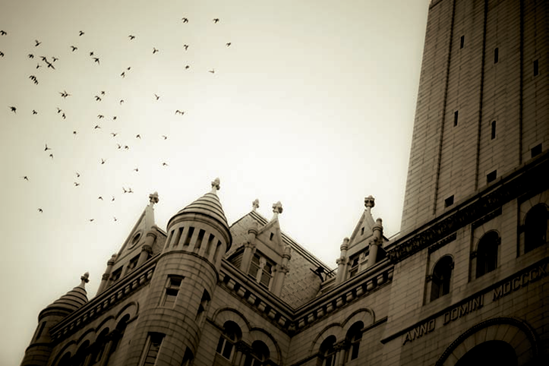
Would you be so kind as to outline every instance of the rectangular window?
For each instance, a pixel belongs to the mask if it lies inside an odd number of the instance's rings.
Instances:
[[[161,300],[161,306],[168,307],[172,308],[174,306],[179,290],[183,277],[179,276],[168,276],[167,285],[166,283],[165,293]]]
[[[184,227],[179,227],[176,235],[173,240],[172,247],[176,247],[178,245],[181,238],[182,232],[183,234]]]
[[[111,282],[113,282],[113,283],[119,280],[121,276],[122,270],[122,268],[119,268],[111,274]]]
[[[460,48],[463,49],[464,47],[464,36],[461,36],[460,41]]]
[[[487,175],[487,183],[490,183],[494,181],[495,179],[496,181],[497,175],[497,170],[495,170],[493,171],[488,174]]]
[[[133,271],[137,266],[138,261],[139,257],[139,254],[132,259],[130,261],[127,267],[126,274],[127,274]]]
[[[250,266],[249,273],[252,277],[256,278],[259,269],[260,263],[260,257],[256,254],[253,255]]]
[[[537,145],[531,149],[531,156],[532,158],[540,154],[541,154],[542,150],[542,144],[539,144]]]
[[[147,342],[145,351],[141,365],[144,366],[154,366],[156,362],[162,342],[164,335],[160,333],[150,333]]]
[[[458,124],[458,111],[455,111],[454,114],[454,126],[457,126]]]
[[[498,63],[499,59],[499,50],[500,49],[496,48],[494,50],[494,63]]]
[[[188,231],[187,236],[183,245],[184,246],[189,246],[190,242],[194,232],[194,227],[190,227]]]
[[[451,196],[446,199],[445,200],[445,206],[446,208],[452,205],[453,205],[454,201],[454,197],[453,195]]]
[[[496,138],[496,121],[492,121],[491,124],[491,138],[492,140]]]
[[[533,72],[534,76],[538,76],[539,74],[539,64],[538,60],[535,60],[533,63]]]
[[[195,250],[199,250],[201,248],[202,242],[204,238],[205,230],[201,229],[200,229],[198,234],[197,241],[195,246]]]
[[[212,244],[214,239],[214,235],[212,234],[210,234],[207,242],[207,246],[205,255],[208,257],[209,257],[211,250]]]

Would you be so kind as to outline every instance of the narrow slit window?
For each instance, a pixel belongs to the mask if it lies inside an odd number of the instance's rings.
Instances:
[[[196,246],[195,244],[195,249],[197,250],[201,248],[202,242],[204,238],[205,231],[202,229],[200,229],[198,234],[197,241]]]
[[[495,48],[494,51],[494,63],[498,63],[499,59],[499,48]]]
[[[186,238],[183,246],[189,246],[190,242],[194,232],[194,228],[192,227],[190,227]]]
[[[496,121],[492,121],[491,124],[491,138],[492,140],[496,138]]]
[[[213,234],[210,234],[208,239],[206,251],[205,255],[208,256],[210,255],[212,245],[214,238],[215,238]]]
[[[168,307],[173,307],[175,303],[181,284],[183,277],[179,276],[169,276],[167,281],[165,293],[161,302],[161,306]]]
[[[541,154],[542,150],[542,144],[539,144],[537,145],[531,149],[531,156],[532,158],[540,154]]]
[[[460,48],[463,49],[464,47],[464,35],[462,35],[460,39]]]
[[[446,199],[445,200],[445,207],[449,207],[449,206],[453,205],[454,201],[454,197],[453,195],[451,196]]]
[[[274,236],[274,233],[270,233],[270,238],[271,242]]]
[[[494,181],[495,179],[496,181],[497,175],[497,170],[495,170],[493,171],[488,174],[487,175],[487,183],[490,183]]]
[[[533,72],[534,76],[538,76],[539,74],[539,61],[537,60],[536,59],[533,63]]]
[[[458,121],[459,115],[458,111],[455,111],[454,114],[454,126],[457,126],[458,125]]]

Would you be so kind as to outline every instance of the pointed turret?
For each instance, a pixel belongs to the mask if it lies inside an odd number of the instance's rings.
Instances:
[[[89,273],[86,272],[81,278],[81,283],[77,286],[41,311],[39,315],[39,324],[27,350],[26,350],[24,358],[21,364],[23,366],[32,366],[46,365],[53,349],[52,340],[50,334],[50,329],[54,327],[68,315],[80,308],[88,302],[87,293],[84,285],[89,281]]]

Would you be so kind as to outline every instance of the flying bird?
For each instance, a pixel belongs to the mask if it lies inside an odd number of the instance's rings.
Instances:
[[[55,70],[55,68],[52,63],[51,63],[47,61],[45,61],[47,65],[48,68],[51,68]]]
[[[123,72],[119,75],[124,78],[125,78],[125,72]]]
[[[47,57],[45,56],[40,56],[40,59],[45,62],[47,62]]]
[[[133,171],[138,172],[139,170],[140,169],[137,168],[133,169]]]
[[[102,99],[100,97],[96,95],[95,98],[96,101],[101,101]]]
[[[106,160],[102,159],[101,160],[101,164],[105,164]]]
[[[115,137],[117,136],[117,133],[113,133],[115,132],[111,133],[112,136]]]
[[[92,58],[95,60],[93,61],[99,64],[100,64],[100,59],[96,57]]]
[[[121,149],[122,146],[119,144],[117,144],[118,149]]]
[[[94,52],[92,50],[89,54],[90,56],[94,56]]]
[[[159,52],[159,50],[153,47],[153,52],[152,53],[154,54],[158,52]]]
[[[81,177],[79,176],[81,175],[77,172],[75,173],[77,178]]]
[[[37,111],[33,109],[33,112],[32,110],[33,115],[35,115],[39,113]]]
[[[27,181],[29,181],[28,176],[23,176],[22,178]]]
[[[3,30],[0,30],[0,36],[8,35],[7,34],[7,32]]]
[[[168,165],[165,161],[164,163],[163,161],[162,166],[168,166]]]
[[[57,108],[57,112],[58,114],[62,112],[62,109],[58,108],[60,107],[55,107]]]
[[[93,222],[94,220],[94,218],[89,219],[90,222]]]
[[[77,133],[76,129],[75,131],[74,129],[73,134],[76,135]]]
[[[124,101],[122,98],[119,103],[120,103],[121,106],[124,102]]]
[[[105,95],[105,91],[101,91],[100,93],[101,95]]]
[[[52,62],[55,62],[59,60],[59,58],[55,57],[52,56]]]
[[[213,69],[208,71],[213,74],[215,73],[215,70]]]
[[[80,183],[76,182],[74,182],[74,184],[76,187],[80,185]]]
[[[72,52],[73,52],[77,50],[79,48],[77,47],[72,45],[70,46],[72,50]]]
[[[97,116],[99,119],[103,119],[104,117],[104,115],[100,114]]]
[[[214,23],[218,23],[220,19],[219,18],[215,18],[212,20]]]
[[[183,17],[182,19],[183,23],[188,23],[189,22],[188,19],[189,18]]]
[[[178,109],[178,110],[175,111],[175,115],[176,114],[184,115],[185,112]]]
[[[113,195],[111,201],[115,201],[115,197]]]
[[[0,53],[0,57],[4,57],[5,55],[1,50]]]
[[[34,55],[32,54],[28,54],[28,58],[33,59],[34,57]]]
[[[115,222],[117,221],[117,218],[115,217],[113,217]]]
[[[129,150],[129,146],[127,145],[125,145],[124,148],[125,150]]]
[[[141,139],[141,138],[140,134],[137,134],[136,137],[137,138]]]
[[[163,139],[166,140],[167,140],[168,137],[166,135],[162,135]]]
[[[48,157],[51,157],[53,160],[54,157],[52,153],[48,155],[50,156]]]
[[[191,66],[187,65],[186,64],[185,69],[189,69],[190,67]]]
[[[135,36],[130,34],[129,36],[128,36],[130,40],[132,40],[136,38]]]
[[[65,98],[69,96],[70,96],[72,95],[68,93],[64,90],[63,92],[59,92],[61,95],[61,97]]]
[[[15,113],[16,113],[17,108],[13,106],[11,106],[9,107],[12,112]]]
[[[35,47],[39,46],[42,42],[40,42],[37,40],[35,40]]]
[[[228,47],[232,45],[231,44],[233,43],[230,42],[226,43],[227,48]]]
[[[99,200],[103,200],[102,196],[99,196],[98,198]]]
[[[41,213],[43,213],[43,210],[40,208],[38,208],[38,212]]]
[[[188,50],[189,46],[190,45],[184,44],[183,46],[185,50]]]
[[[101,127],[99,125],[95,125],[94,129],[100,129]]]
[[[154,95],[157,101],[158,99],[159,101],[160,96],[156,94],[154,94]]]
[[[61,118],[66,119],[66,115],[63,111],[62,116],[63,117]]]
[[[85,34],[85,31],[84,33],[81,29],[79,32],[79,36],[81,36]]]
[[[36,69],[38,69],[42,66],[40,64],[37,64]]]
[[[45,148],[44,151],[53,150],[47,146],[47,144],[45,144]]]
[[[113,118],[113,120],[117,120],[117,116],[113,116],[112,120]]]
[[[34,83],[36,86],[38,83],[38,81],[36,77],[37,76],[31,75],[30,74],[29,79],[31,79]]]

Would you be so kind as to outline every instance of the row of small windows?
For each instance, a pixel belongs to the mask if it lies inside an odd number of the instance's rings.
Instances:
[[[332,335],[325,339],[320,346],[319,353],[320,356],[317,365],[322,366],[330,366],[343,365],[353,360],[357,359],[359,354],[360,344],[362,337],[364,325],[362,321],[358,321],[351,326],[348,331],[345,338],[340,347],[337,343],[336,337]]]
[[[531,208],[528,212],[525,219],[525,225],[521,228],[525,234],[525,242],[524,251],[527,253],[537,248],[546,244],[548,236],[549,210],[545,204],[538,204]],[[499,249],[501,241],[499,234],[495,231],[488,231],[479,241],[476,251],[471,253],[472,262],[476,261],[474,278],[478,278],[486,274],[495,270],[498,266]],[[432,275],[427,277],[427,281],[431,282],[430,301],[433,301],[449,293],[454,264],[452,257],[447,255],[439,259],[434,268]]]
[[[539,60],[535,59],[537,60],[533,60],[532,64],[533,70],[533,76],[538,76],[539,74]],[[495,64],[499,63],[499,49],[500,48],[496,47],[493,52],[493,63]],[[460,38],[460,49],[463,49],[465,45],[465,36],[462,35]]]
[[[222,334],[220,336],[216,349],[218,355],[230,361],[234,361],[235,357],[236,345],[242,343],[242,333],[240,327],[235,323],[231,321],[227,321],[224,325]],[[264,342],[256,340],[252,343],[251,347],[240,347],[243,351],[242,357],[244,361],[240,360],[238,364],[245,366],[258,366],[265,365],[270,357],[270,351],[268,347]]]

